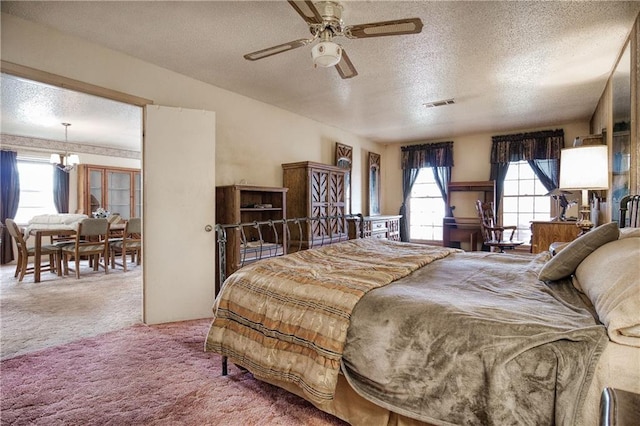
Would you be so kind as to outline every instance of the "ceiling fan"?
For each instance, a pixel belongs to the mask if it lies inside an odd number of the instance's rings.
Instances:
[[[312,58],[316,66],[327,67],[335,66],[342,79],[354,78],[358,73],[343,48],[338,44],[332,41],[333,37],[343,36],[353,39],[421,33],[423,25],[420,18],[411,18],[355,25],[343,25],[341,17],[343,8],[339,3],[332,1],[323,1],[314,3],[308,0],[288,0],[288,2],[307,23],[313,37],[309,39],[300,39],[243,55],[245,59],[252,61],[261,59],[311,44],[317,40],[321,40],[312,47]]]

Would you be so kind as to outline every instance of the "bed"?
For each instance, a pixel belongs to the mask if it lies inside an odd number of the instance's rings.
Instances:
[[[355,425],[472,424],[597,424],[600,394],[605,385],[640,394],[640,294],[639,287],[640,229],[620,230],[615,222],[597,228],[568,245],[553,258],[547,251],[538,255],[478,252],[372,239],[355,239],[256,262],[246,266],[228,277],[214,304],[214,317],[204,348],[219,353],[263,381],[275,384],[312,402],[317,407]]]

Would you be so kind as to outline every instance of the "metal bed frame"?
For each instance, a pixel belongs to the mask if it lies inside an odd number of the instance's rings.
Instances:
[[[218,273],[221,292],[227,277],[226,271],[227,231],[239,231],[241,245],[240,256],[240,268],[251,262],[272,257],[281,256],[290,252],[316,248],[348,240],[349,236],[347,219],[355,221],[356,229],[356,238],[364,238],[364,222],[362,214],[349,214],[344,215],[309,217],[249,222],[236,224],[215,224],[215,230],[217,235],[218,255]],[[291,244],[291,235],[303,236],[303,224],[310,228],[320,231],[321,236],[312,240],[310,246],[303,246],[303,238],[298,238],[297,244]],[[222,356],[222,375],[226,376],[228,372],[227,356]],[[265,243],[263,236],[269,234],[273,241]],[[247,235],[257,236],[256,241],[251,241]],[[252,257],[248,258],[249,249],[251,249]],[[335,229],[343,231],[336,234]],[[254,243],[253,247],[249,247],[249,243]],[[286,244],[286,250],[280,249]]]
[[[628,227],[640,227],[640,195],[626,195],[621,199],[619,209],[619,228]]]

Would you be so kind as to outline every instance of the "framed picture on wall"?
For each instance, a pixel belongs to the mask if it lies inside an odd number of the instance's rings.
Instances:
[[[335,164],[339,167],[345,169],[345,209],[347,214],[352,213],[351,200],[351,178],[353,158],[353,148],[350,146],[336,142],[335,155]]]
[[[369,192],[368,205],[369,215],[371,216],[380,215],[380,194],[381,188],[380,184],[381,174],[381,156],[375,153],[369,152],[368,158],[369,160],[368,187]]]

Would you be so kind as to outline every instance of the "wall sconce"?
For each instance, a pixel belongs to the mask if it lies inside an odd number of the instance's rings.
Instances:
[[[80,163],[79,156],[75,154],[66,153],[64,154],[51,154],[50,161],[51,164],[54,164],[61,170],[68,173],[78,164]],[[72,124],[68,123],[61,123],[65,128],[65,143],[69,144],[68,143],[68,127]]]
[[[576,224],[585,233],[589,231],[594,225],[590,218],[590,210],[588,196],[588,190],[604,190],[608,189],[609,182],[608,161],[608,149],[606,145],[585,145],[577,147],[568,148],[561,150],[560,170],[560,182],[559,187],[563,190],[580,190],[582,195],[582,200],[580,212],[580,218]]]

